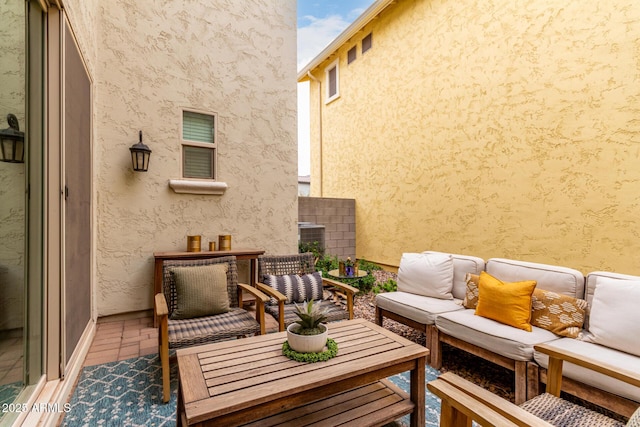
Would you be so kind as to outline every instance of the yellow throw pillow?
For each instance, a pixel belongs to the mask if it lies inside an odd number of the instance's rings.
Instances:
[[[548,330],[558,335],[572,338],[576,338],[582,329],[585,317],[585,311],[587,307],[587,301],[541,289],[535,289],[532,296],[532,310],[531,325]]]
[[[478,299],[478,291],[479,275],[468,273],[465,278],[466,286],[466,292],[465,297],[463,301],[463,306],[468,309],[474,309],[477,307]]]
[[[536,286],[536,281],[527,281],[507,283],[500,280],[483,271],[480,275],[479,282],[479,296],[475,314],[484,317],[530,332],[532,331],[532,327],[530,323],[531,315],[532,294]]]

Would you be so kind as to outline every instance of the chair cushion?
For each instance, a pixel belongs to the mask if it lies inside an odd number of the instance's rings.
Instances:
[[[640,358],[630,354],[599,345],[570,338],[561,338],[547,344],[559,349],[583,355],[587,355],[598,364],[606,364],[625,371],[640,372]],[[563,376],[640,403],[640,388],[611,377],[565,361],[563,365]],[[544,368],[548,368],[548,355],[535,351],[534,356],[535,361]]]
[[[454,299],[464,299],[466,290],[466,275],[470,273],[478,275],[485,267],[485,261],[481,258],[473,256],[455,254],[446,254],[451,255],[453,262],[453,283],[452,294]],[[445,254],[447,253],[433,251],[426,251],[422,253],[433,254]]]
[[[640,340],[629,338],[640,336],[640,312],[637,305],[640,300],[640,281],[636,281],[601,277],[597,281],[591,304],[589,326],[589,331],[580,337],[585,341],[595,343],[632,354],[640,357]]]
[[[398,291],[398,292],[381,293],[376,295],[375,301],[377,306],[381,308],[397,314],[404,317],[425,325],[430,325],[435,323],[436,316],[442,313],[453,311],[462,310],[463,308],[460,304],[460,300],[451,300],[428,297]]]
[[[260,332],[260,326],[252,314],[241,308],[231,308],[228,312],[216,315],[182,320],[168,320],[168,340],[170,348],[179,348],[212,342],[225,340],[242,336],[257,334]]]
[[[588,427],[592,426],[605,427],[624,427],[624,423],[610,418],[602,414],[565,400],[547,393],[543,393],[519,406],[537,417],[555,426],[572,427]]]
[[[525,280],[535,280],[539,288],[578,298],[584,298],[585,279],[583,274],[576,270],[565,267],[543,264],[522,261],[498,258],[492,258],[487,261],[486,268],[487,272],[503,281],[515,282]]]
[[[228,268],[226,264],[183,267],[171,267],[170,272],[175,281],[176,289],[176,308],[170,315],[171,320],[186,319],[223,313],[229,311],[229,300],[227,292],[227,274]]]
[[[323,289],[322,276],[319,272],[301,275],[284,275],[280,276],[272,275],[263,275],[262,282],[285,295],[287,299],[284,303],[289,304],[294,302],[301,303],[310,300],[315,300],[322,299],[323,295]],[[274,298],[270,298],[269,304],[273,304],[277,305],[278,301]]]
[[[548,330],[558,335],[572,338],[576,338],[581,331],[585,318],[585,311],[587,307],[587,301],[541,289],[535,289],[532,296],[532,309],[531,324]]]
[[[404,253],[401,258],[397,280],[398,291],[430,297],[445,299],[453,299],[452,291],[453,285],[453,260],[450,254],[438,253]]]
[[[475,315],[473,310],[468,309],[439,314],[436,318],[436,327],[444,333],[474,345],[515,360],[524,361],[529,361],[533,359],[533,345],[559,339],[556,335],[549,331],[534,326],[531,332],[509,326],[490,319]]]
[[[331,322],[349,319],[349,314],[347,310],[329,300],[315,301],[314,306],[319,305],[321,309],[326,309],[327,322]],[[295,304],[284,304],[284,319],[285,327],[286,327],[300,319],[296,314],[296,309]],[[270,305],[268,303],[265,307],[265,312],[272,315],[275,319],[279,321],[279,310],[277,305]]]
[[[638,407],[638,408],[632,415],[629,419],[626,425],[626,427],[640,427],[640,407]]]
[[[536,286],[536,282],[532,280],[509,283],[503,282],[496,278],[485,272],[481,272],[478,287],[479,291],[478,302],[475,313],[476,315],[492,319],[511,326],[531,332],[532,328],[530,323],[531,313],[531,296]]]

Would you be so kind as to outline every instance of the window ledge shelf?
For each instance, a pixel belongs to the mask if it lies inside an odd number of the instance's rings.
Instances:
[[[224,194],[228,186],[225,182],[209,181],[199,181],[179,179],[171,179],[169,182],[169,186],[173,189],[175,193],[188,194],[222,195]]]

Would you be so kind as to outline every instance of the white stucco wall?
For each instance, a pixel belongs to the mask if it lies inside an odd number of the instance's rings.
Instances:
[[[223,231],[233,234],[233,248],[247,247],[260,248],[270,253],[295,253],[297,249],[296,6],[293,0],[270,2],[253,1],[231,2],[220,0],[163,3],[162,7],[150,7],[137,2],[118,0],[96,4],[94,11],[83,11],[76,0],[65,3],[75,17],[97,16],[96,26],[73,25],[82,47],[91,51],[94,35],[96,52],[92,75],[94,82],[94,160],[95,286],[97,311],[100,316],[152,308],[153,251],[185,250],[187,234],[202,234],[204,248]],[[181,147],[179,143],[182,107],[218,114],[218,179],[229,184],[224,196],[176,194],[168,185],[169,179],[180,178]],[[132,172],[128,147],[137,142],[138,130],[143,130],[144,141],[152,150],[149,173]]]
[[[0,331],[23,327],[25,230],[25,187],[24,164],[19,164],[0,162]],[[0,63],[0,129],[9,128],[6,118],[9,113],[15,114],[19,121],[21,131],[25,130],[25,6],[23,2],[12,1],[0,6],[0,49],[2,56]]]

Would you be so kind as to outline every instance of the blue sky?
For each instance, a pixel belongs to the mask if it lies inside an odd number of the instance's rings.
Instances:
[[[375,0],[328,0],[324,1],[310,0],[297,0],[297,31],[298,55],[297,62],[298,70],[305,66],[372,4]],[[298,145],[299,149],[298,162],[299,175],[309,175],[310,171],[309,148],[309,106],[308,83],[298,84]]]
[[[297,0],[298,53],[298,69],[300,69],[316,56],[325,47],[334,39],[372,4],[374,0],[329,0],[325,1],[309,0]]]

